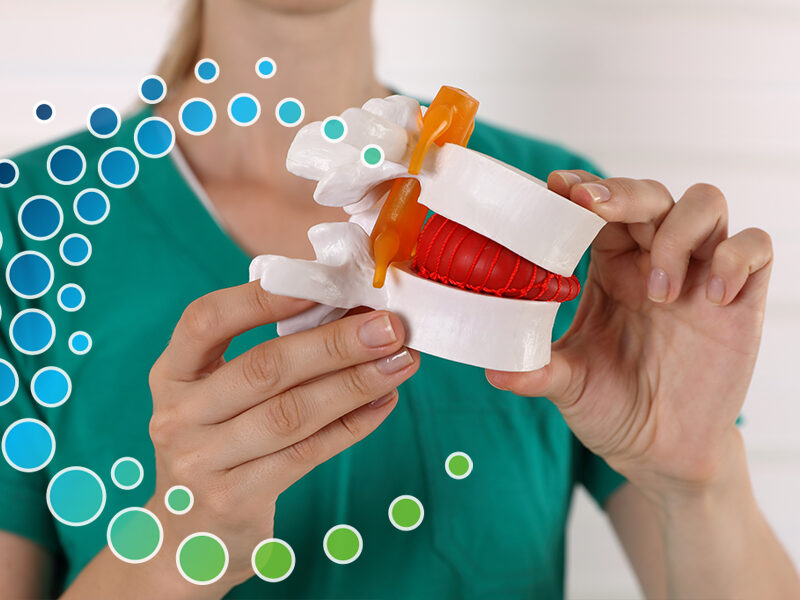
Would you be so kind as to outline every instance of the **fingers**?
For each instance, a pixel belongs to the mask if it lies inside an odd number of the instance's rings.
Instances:
[[[314,378],[386,356],[400,349],[405,339],[405,331],[399,317],[385,311],[371,311],[367,313],[350,316],[313,329],[274,339],[257,346],[222,366],[203,382],[205,394],[209,401],[197,407],[199,422],[219,423],[239,414],[269,398]]]
[[[219,440],[242,440],[223,453],[227,468],[279,451],[306,438],[358,408],[369,403],[383,398],[416,372],[419,365],[419,354],[405,349],[399,352],[372,362],[351,367],[290,390],[257,405],[234,418],[217,426]]]
[[[706,296],[709,301],[715,304],[724,305],[731,303],[745,286],[749,278],[771,264],[773,256],[771,237],[763,230],[756,228],[749,228],[740,232],[717,245],[713,253],[706,291]]]
[[[270,294],[262,289],[257,281],[213,292],[194,301],[186,309],[177,324],[167,348],[160,358],[156,368],[169,379],[186,381],[194,379],[211,365],[216,365],[233,337],[260,325],[270,323],[293,315],[312,306],[311,302]]]
[[[569,171],[561,170],[551,172],[548,177],[547,184],[549,189],[569,199],[572,186],[585,182],[601,181],[599,177],[583,170],[575,170]]]
[[[716,187],[705,184],[698,184],[689,188],[684,195],[669,212],[655,233],[650,247],[650,272],[648,280],[648,297],[655,302],[672,302],[680,296],[691,257],[701,260],[709,260],[718,244],[727,238],[728,220],[727,203],[722,193]]]
[[[560,408],[566,408],[570,403],[570,399],[577,396],[575,390],[580,379],[578,371],[562,352],[553,351],[551,355],[551,362],[542,368],[534,371],[526,372],[509,372],[486,370],[486,377],[490,384],[499,389],[510,391],[518,395],[528,397],[545,397],[549,399]]]

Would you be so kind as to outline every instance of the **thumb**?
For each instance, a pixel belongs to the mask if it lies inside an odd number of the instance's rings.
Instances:
[[[509,372],[486,369],[486,376],[489,383],[498,389],[510,391],[520,396],[535,397],[543,396],[547,398],[560,408],[574,403],[578,398],[580,386],[576,375],[578,371],[573,363],[569,360],[564,352],[554,351],[551,355],[551,362],[538,370],[526,372]]]

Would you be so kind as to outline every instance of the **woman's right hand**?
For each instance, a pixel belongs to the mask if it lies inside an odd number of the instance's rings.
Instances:
[[[233,586],[252,576],[251,553],[260,540],[272,537],[275,502],[279,494],[313,468],[370,434],[397,405],[397,386],[417,371],[419,355],[403,347],[405,332],[398,317],[380,310],[350,316],[311,330],[267,341],[228,362],[222,356],[232,338],[257,326],[283,319],[311,306],[309,302],[268,294],[255,282],[211,293],[193,302],[183,314],[165,351],[154,364],[149,378],[154,403],[150,431],[156,454],[156,491],[148,506],[164,525],[165,543],[154,561],[161,565],[162,578],[171,570],[177,587],[192,597],[220,597]],[[195,532],[210,532],[224,540],[230,556],[228,570],[219,582],[205,587],[183,582],[176,568],[175,553],[182,539]],[[164,495],[174,485],[188,486],[194,496],[194,506],[187,514],[178,516],[165,510]]]

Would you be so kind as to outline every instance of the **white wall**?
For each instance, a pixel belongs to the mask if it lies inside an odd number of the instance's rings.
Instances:
[[[754,483],[764,510],[795,559],[800,563],[800,411],[794,373],[800,329],[800,287],[793,262],[800,258],[800,1],[796,0],[494,0],[377,0],[376,29],[381,77],[400,90],[430,97],[443,82],[462,86],[482,101],[481,116],[537,136],[560,141],[587,155],[612,174],[660,179],[677,195],[695,181],[710,181],[722,188],[729,198],[732,231],[755,224],[773,234],[776,259],[762,350],[745,412],[747,439]],[[82,125],[90,106],[104,102],[126,107],[139,78],[155,64],[179,3],[167,0],[110,3],[99,0],[0,0],[0,154],[8,154]],[[583,494],[579,496],[571,527],[568,590],[571,598],[630,598],[639,595],[634,580],[604,520]],[[39,125],[30,117],[33,103],[46,98],[56,104],[57,120]]]

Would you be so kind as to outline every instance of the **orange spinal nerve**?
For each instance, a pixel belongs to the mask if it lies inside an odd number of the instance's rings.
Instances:
[[[410,177],[395,180],[377,219],[371,235],[375,265],[373,286],[378,288],[383,286],[387,269],[391,262],[409,260],[413,255],[416,242],[427,215],[427,208],[417,202],[421,188],[418,179]],[[474,128],[474,121],[479,103],[464,91],[450,86],[442,86],[423,117],[420,135],[411,156],[408,172],[412,175],[419,174],[426,155],[432,143],[442,146],[445,142],[465,146]]]

